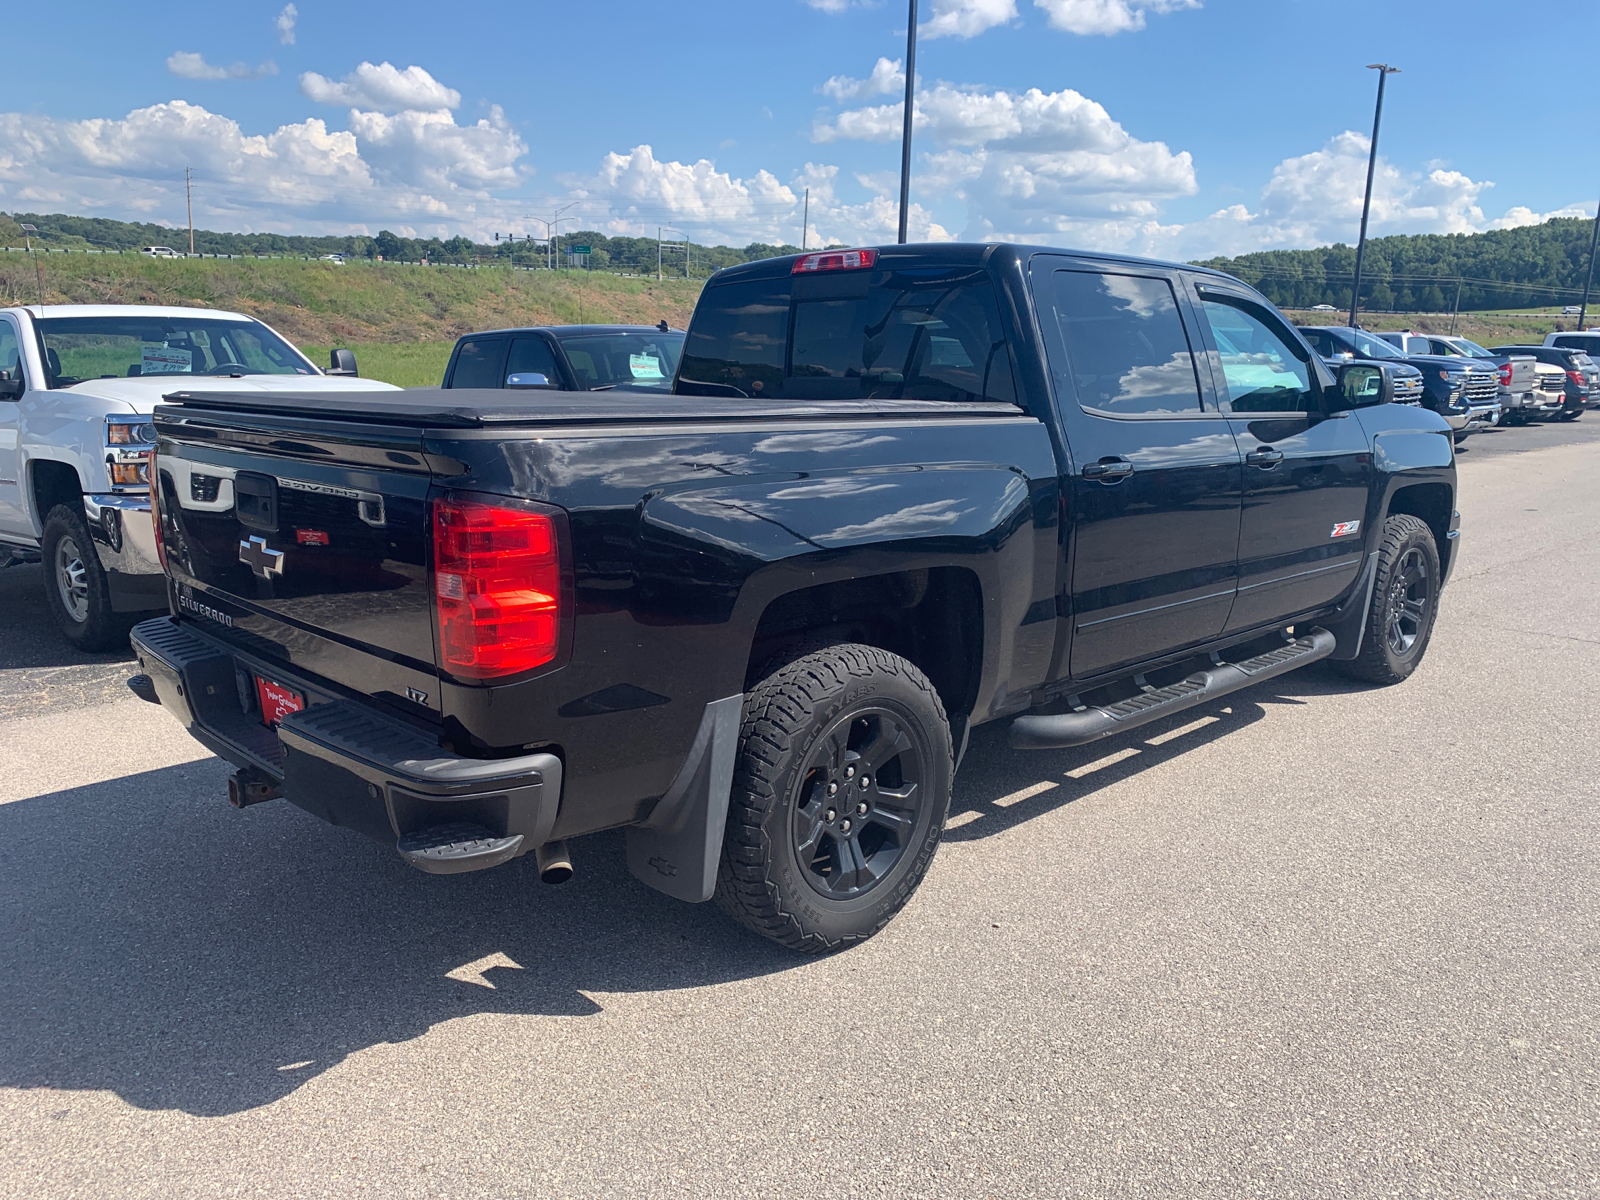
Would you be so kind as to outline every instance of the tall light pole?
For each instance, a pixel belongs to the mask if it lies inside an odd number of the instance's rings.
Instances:
[[[904,105],[902,153],[899,207],[898,244],[907,243],[913,119],[917,17],[917,0],[909,0],[907,47],[905,67],[906,80]]]
[[[26,250],[29,256],[35,263],[39,297],[39,305],[42,313],[44,305],[44,287],[41,267],[31,248],[31,236],[39,231],[34,224],[24,223],[19,226],[24,233]]]
[[[1377,152],[1386,77],[1391,73],[1399,73],[1400,69],[1383,63],[1368,64],[1368,68],[1380,71],[1373,131],[1371,141],[1364,199],[1355,267],[1349,325],[1353,328],[1357,327],[1360,286]]]
[[[1583,297],[1577,328],[1580,330],[1584,329],[1594,271],[1597,244],[1600,244],[1600,206],[1597,206],[1597,212],[1592,233],[1590,250]]]

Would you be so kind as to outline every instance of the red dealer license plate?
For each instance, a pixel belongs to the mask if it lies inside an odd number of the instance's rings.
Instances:
[[[276,727],[284,716],[302,710],[304,706],[304,697],[296,691],[261,677],[255,677],[260,705],[262,722],[269,727]]]

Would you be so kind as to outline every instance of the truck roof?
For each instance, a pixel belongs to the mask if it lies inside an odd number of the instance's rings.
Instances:
[[[7,311],[25,311],[36,317],[53,318],[83,318],[129,316],[189,318],[199,315],[214,318],[238,320],[257,320],[249,315],[220,310],[185,306],[57,304],[42,306],[34,304],[15,307]]]
[[[575,324],[571,325],[550,325],[524,326],[475,331],[460,336],[464,338],[472,338],[502,334],[536,332],[547,332],[557,337],[603,334],[648,332],[653,334],[668,333],[683,333],[680,329],[661,330],[656,324]]]
[[[868,247],[834,247],[830,249],[873,249],[881,256],[911,256],[936,257],[947,263],[982,265],[998,252],[1024,259],[1033,254],[1065,255],[1108,262],[1135,264],[1168,269],[1179,269],[1231,280],[1236,278],[1212,268],[1121,253],[1042,245],[1001,242],[936,242],[928,243],[891,244]],[[823,251],[817,250],[750,262],[722,268],[711,279],[720,282],[741,278],[759,278],[789,274],[795,261]]]

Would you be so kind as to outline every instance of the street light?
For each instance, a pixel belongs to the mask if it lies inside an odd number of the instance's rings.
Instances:
[[[917,0],[909,0],[907,47],[905,70],[906,79],[904,105],[901,173],[899,207],[898,244],[907,243],[912,140],[917,18]]]
[[[556,252],[555,238],[559,236],[555,232],[561,220],[573,220],[577,218],[565,218],[560,215],[575,205],[579,202],[572,202],[557,211],[552,220],[547,221],[534,215],[528,219],[542,224],[546,227],[547,257],[547,262],[553,270],[559,257]]]
[[[1374,121],[1357,253],[1356,257],[1349,325],[1353,328],[1357,327],[1360,285],[1376,159],[1386,77],[1392,73],[1399,73],[1400,69],[1383,63],[1369,64],[1367,68],[1380,71]]]
[[[1580,330],[1584,329],[1593,278],[1597,245],[1600,245],[1600,206],[1597,211],[1591,238],[1591,243],[1584,292],[1577,327]]]

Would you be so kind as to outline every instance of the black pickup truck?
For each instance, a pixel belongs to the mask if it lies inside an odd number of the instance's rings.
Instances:
[[[135,628],[136,692],[165,706],[207,746],[239,766],[229,791],[239,806],[277,797],[393,845],[410,865],[440,873],[489,868],[531,851],[549,880],[571,874],[567,838],[621,827],[638,878],[687,902],[715,898],[750,928],[800,950],[825,951],[871,936],[909,899],[939,844],[955,770],[974,725],[1004,719],[1018,749],[1058,749],[1118,733],[1328,656],[1378,684],[1404,680],[1424,656],[1458,538],[1452,439],[1437,413],[1396,403],[1382,364],[1326,365],[1263,297],[1231,277],[1185,266],[1007,245],[919,245],[820,253],[758,262],[718,272],[696,306],[671,395],[453,389],[350,396],[176,392],[158,412],[154,500],[172,612]]]

